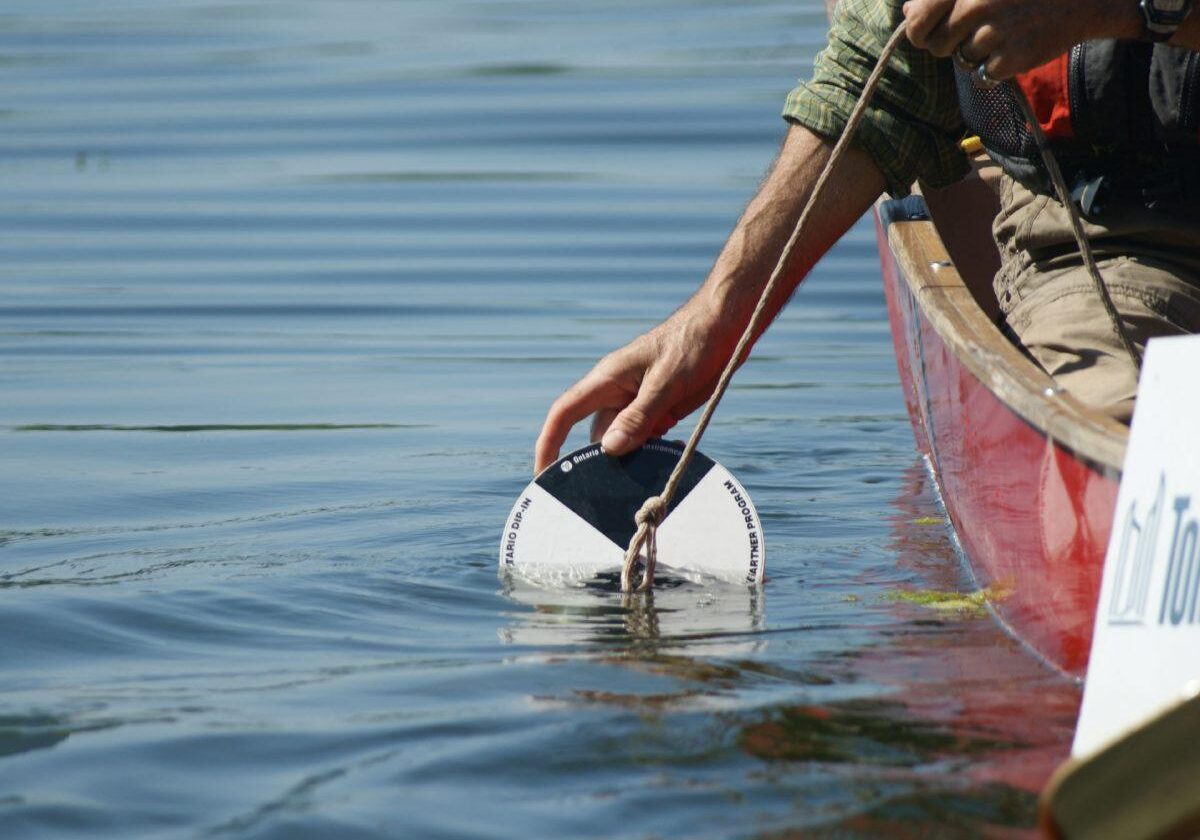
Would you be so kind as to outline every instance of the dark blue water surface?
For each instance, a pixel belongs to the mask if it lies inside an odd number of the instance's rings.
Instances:
[[[916,604],[904,592],[970,591],[914,447],[895,377],[872,229],[865,220],[826,259],[735,381],[703,448],[745,481],[765,519],[769,581],[762,590],[692,584],[628,603],[606,589],[549,590],[498,578],[495,555],[505,515],[530,474],[533,440],[547,404],[598,357],[668,314],[701,279],[781,138],[780,102],[825,37],[823,3],[696,0],[596,3],[578,0],[6,1],[0,19],[0,832],[5,837],[773,838],[1021,834],[1033,825],[1037,786],[1068,748],[1078,689],[1040,667],[978,610]]]

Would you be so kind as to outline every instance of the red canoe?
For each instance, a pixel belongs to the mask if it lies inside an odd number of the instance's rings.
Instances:
[[[1126,427],[1091,410],[1055,386],[1053,380],[1008,341],[997,326],[990,282],[997,260],[989,232],[994,194],[976,178],[952,189],[898,202],[883,201],[876,207],[883,278],[900,377],[917,444],[935,480],[967,564],[1001,624],[1047,663],[1074,677],[1083,677],[1089,653],[1094,615],[1128,433]]]

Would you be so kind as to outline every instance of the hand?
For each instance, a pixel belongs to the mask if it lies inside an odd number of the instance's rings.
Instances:
[[[537,473],[555,461],[571,427],[593,413],[592,440],[600,439],[605,452],[617,456],[632,451],[653,435],[664,435],[675,423],[704,403],[710,396],[756,306],[832,148],[832,144],[802,126],[790,128],[776,162],[730,236],[704,284],[688,302],[662,324],[601,360],[590,372],[555,401],[546,418],[534,452]],[[783,306],[813,263],[866,212],[885,186],[884,176],[865,151],[851,147],[833,173],[838,185],[818,206],[786,269],[786,275],[767,304],[768,317],[759,327],[756,339]]]
[[[595,367],[554,402],[548,413],[535,448],[535,474],[554,462],[571,427],[594,412],[591,440],[600,440],[606,455],[621,455],[634,450],[650,437],[664,435],[674,424],[704,403],[713,390],[741,331],[721,319],[719,313],[712,312],[696,297],[659,326],[602,359]]]
[[[1135,0],[910,0],[903,5],[910,43],[940,57],[949,57],[957,51],[966,62],[984,65],[988,76],[996,80],[1003,80],[1047,63],[1083,41],[1101,38],[1136,38],[1141,36],[1142,24]]]

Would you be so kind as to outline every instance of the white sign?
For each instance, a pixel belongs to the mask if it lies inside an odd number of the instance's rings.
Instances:
[[[1196,693],[1200,674],[1200,434],[1200,335],[1152,340],[1146,354],[1104,570],[1083,702],[1072,752],[1077,758],[1090,754],[1149,717]]]

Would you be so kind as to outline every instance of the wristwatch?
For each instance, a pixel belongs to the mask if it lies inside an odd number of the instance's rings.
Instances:
[[[1151,40],[1157,42],[1167,42],[1192,11],[1193,0],[1140,0],[1140,9],[1145,21],[1145,30]]]

